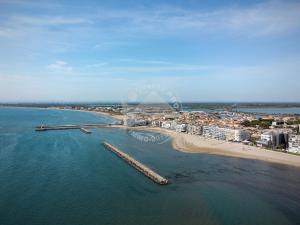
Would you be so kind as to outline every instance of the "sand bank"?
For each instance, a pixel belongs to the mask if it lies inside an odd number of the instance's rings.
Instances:
[[[170,136],[172,139],[172,147],[177,150],[188,153],[202,153],[235,157],[259,160],[276,163],[300,167],[300,156],[289,154],[282,152],[273,151],[253,146],[248,146],[241,143],[235,143],[223,141],[212,139],[208,139],[198,135],[192,135],[184,133],[180,133],[170,130],[159,128],[151,128],[144,127],[142,128],[134,128],[136,129],[140,129],[148,131],[157,132]]]

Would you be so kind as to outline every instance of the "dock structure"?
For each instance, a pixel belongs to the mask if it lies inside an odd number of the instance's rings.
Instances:
[[[35,127],[35,130],[38,131],[43,131],[56,130],[60,130],[77,129],[84,129],[83,132],[88,131],[88,132],[85,133],[91,133],[91,132],[85,129],[86,128],[108,128],[114,126],[111,124],[84,124],[80,125],[58,125],[54,126],[42,125]]]
[[[130,165],[149,178],[156,183],[161,185],[165,185],[168,184],[168,180],[155,172],[148,167],[139,162],[127,154],[123,152],[117,148],[106,142],[103,143],[103,144],[105,148],[111,151],[128,163]]]

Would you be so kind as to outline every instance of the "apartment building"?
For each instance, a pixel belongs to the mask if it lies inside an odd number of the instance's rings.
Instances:
[[[257,145],[261,147],[271,147],[275,149],[278,148],[282,148],[286,149],[288,146],[288,142],[289,140],[288,135],[289,134],[279,130],[272,130],[261,134],[261,138],[258,142],[257,140]]]
[[[289,138],[288,146],[289,146],[287,151],[289,152],[296,153],[300,154],[300,135],[291,135]]]
[[[212,138],[220,140],[224,140],[226,139],[225,134],[225,128],[220,128],[216,126],[203,126],[202,133],[203,136],[208,138]]]
[[[198,125],[197,125],[188,124],[186,128],[186,132],[190,134],[198,135],[202,135],[202,126]]]

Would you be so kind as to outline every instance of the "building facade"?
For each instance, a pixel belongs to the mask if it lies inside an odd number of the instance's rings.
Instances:
[[[202,126],[198,125],[194,125],[188,124],[186,128],[186,132],[189,134],[198,135],[202,135]]]
[[[275,149],[279,148],[283,149],[287,149],[288,145],[289,138],[288,133],[283,133],[285,132],[281,131],[275,130],[277,131],[269,131],[262,134],[261,133],[261,138],[258,142],[257,140],[257,145],[261,147],[269,147]]]
[[[288,148],[288,152],[296,153],[300,154],[300,135],[291,135],[289,138],[289,144],[288,142],[289,147]]]

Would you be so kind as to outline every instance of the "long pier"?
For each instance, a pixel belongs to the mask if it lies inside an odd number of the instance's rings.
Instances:
[[[155,172],[148,167],[139,162],[127,154],[123,152],[117,148],[106,142],[103,143],[103,144],[105,148],[113,152],[114,153],[133,167],[156,183],[161,185],[165,185],[168,184],[168,180]]]
[[[113,125],[109,124],[84,124],[80,125],[60,125],[52,126],[42,125],[35,127],[35,130],[38,131],[58,130],[76,129],[93,128],[104,128],[113,127]]]

